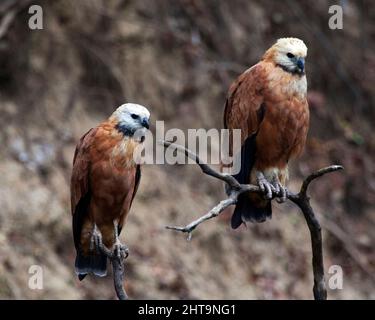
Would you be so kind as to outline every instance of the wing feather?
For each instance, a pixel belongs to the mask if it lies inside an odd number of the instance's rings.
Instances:
[[[130,206],[131,206],[134,198],[138,190],[139,185],[141,177],[141,171],[139,163],[136,168],[135,180],[135,184],[131,200]]]
[[[132,203],[136,194],[137,193],[140,182],[141,176],[141,168],[139,164],[136,166],[135,181],[134,187],[133,191],[129,206],[129,210],[130,210]],[[120,234],[122,229],[122,223],[118,225],[118,234]]]
[[[92,128],[82,136],[76,147],[73,162],[73,166],[71,180],[71,210],[73,217],[73,229],[74,241],[76,248],[78,248],[82,227],[83,220],[87,212],[90,201],[89,171],[90,169],[90,158],[89,149],[94,139],[97,129],[98,128]]]
[[[229,90],[224,112],[224,127],[228,129],[241,129],[241,145],[243,145],[246,139],[258,131],[260,124],[264,118],[265,108],[262,92],[265,79],[265,73],[261,64],[257,64],[246,71],[232,84]],[[230,153],[232,156],[233,152],[231,145],[230,144]],[[230,134],[230,142],[232,141],[232,137]]]

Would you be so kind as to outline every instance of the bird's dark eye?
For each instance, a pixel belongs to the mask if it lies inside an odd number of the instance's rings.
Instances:
[[[296,56],[291,53],[287,53],[287,57],[289,58],[293,58]]]
[[[131,116],[134,120],[135,119],[139,118],[139,116],[135,114],[131,114]]]

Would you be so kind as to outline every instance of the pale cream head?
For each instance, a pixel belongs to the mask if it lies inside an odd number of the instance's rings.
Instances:
[[[272,61],[277,65],[281,67],[286,71],[293,73],[304,74],[304,69],[305,59],[307,55],[307,48],[304,42],[297,38],[282,38],[277,40],[277,41],[271,48],[267,50],[263,58],[266,61]]]
[[[149,128],[149,123],[150,113],[147,108],[141,105],[132,103],[126,103],[117,108],[113,113],[109,119],[117,121],[117,129],[123,133],[127,136],[131,136],[138,130],[142,129],[144,130]]]

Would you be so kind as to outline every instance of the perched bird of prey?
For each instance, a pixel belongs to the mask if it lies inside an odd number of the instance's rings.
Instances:
[[[80,140],[75,150],[71,180],[71,207],[73,218],[73,231],[74,241],[77,253],[75,264],[76,273],[81,281],[89,272],[99,276],[105,276],[107,271],[107,256],[95,247],[98,240],[94,237],[99,237],[101,242],[108,248],[113,250],[118,255],[127,251],[127,247],[121,244],[118,237],[124,224],[139,184],[141,175],[140,165],[135,162],[133,156],[134,150],[143,142],[146,131],[149,127],[149,121],[150,113],[144,106],[128,103],[117,108],[109,118],[95,128],[90,129]]]
[[[272,216],[271,201],[274,192],[281,202],[286,200],[286,191],[285,184],[288,178],[288,164],[289,160],[299,155],[304,148],[309,124],[309,110],[306,97],[307,91],[307,84],[305,72],[305,60],[307,53],[307,48],[302,40],[295,38],[281,38],[270,48],[264,54],[261,61],[244,72],[230,87],[224,111],[224,127],[230,129],[241,129],[241,154],[241,171],[234,177],[241,183],[246,183],[258,184],[264,194],[242,194],[239,198],[232,219],[231,224],[234,229],[246,221],[261,222]],[[235,156],[236,150],[230,150]]]

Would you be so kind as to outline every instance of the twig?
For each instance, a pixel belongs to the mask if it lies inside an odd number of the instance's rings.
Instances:
[[[31,0],[25,0],[23,1],[17,1],[4,3],[0,9],[0,14],[3,14],[2,18],[0,21],[0,40],[6,35],[10,27],[18,13],[20,12],[31,3]]]
[[[116,258],[111,260],[113,268],[113,275],[114,285],[117,296],[119,300],[126,300],[129,298],[128,297],[125,290],[123,286],[124,280],[124,272],[125,274],[124,265],[124,261],[125,260]]]
[[[231,205],[235,204],[237,200],[235,197],[230,197],[229,199],[223,200],[216,206],[208,212],[208,213],[184,227],[172,226],[166,226],[167,229],[169,229],[188,233],[188,241],[190,241],[192,236],[192,231],[201,223],[217,216],[226,208]]]
[[[310,232],[312,249],[312,261],[314,280],[313,292],[315,300],[327,300],[327,293],[325,285],[324,274],[323,254],[321,228],[319,223],[310,204],[310,199],[307,194],[308,188],[312,181],[328,173],[343,169],[343,167],[338,165],[333,165],[328,167],[321,169],[307,177],[304,181],[298,194],[287,192],[287,198],[297,205],[301,210],[303,214]],[[166,141],[160,142],[167,148],[172,147],[185,154],[189,158],[196,162],[201,169],[203,173],[223,181],[227,184],[229,197],[221,202],[204,215],[184,227],[172,226],[168,226],[165,228],[189,234],[188,235],[188,240],[191,240],[192,232],[200,224],[212,218],[216,217],[226,208],[237,203],[238,196],[244,192],[261,193],[260,187],[248,184],[239,184],[237,180],[230,175],[221,173],[213,169],[206,164],[202,163],[200,159],[196,154],[182,146]],[[273,192],[272,198],[278,197]]]
[[[9,11],[5,14],[0,22],[0,39],[2,39],[4,37],[13,21],[17,13],[17,10],[13,10],[15,9]]]

